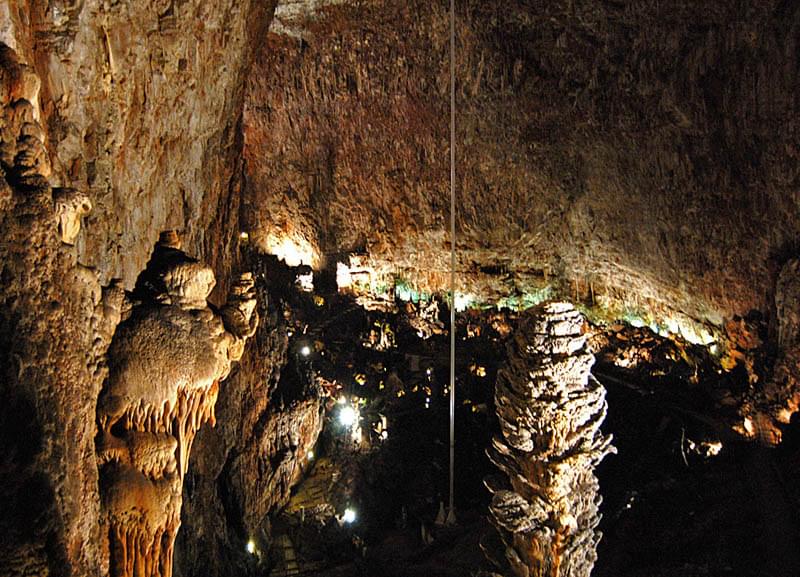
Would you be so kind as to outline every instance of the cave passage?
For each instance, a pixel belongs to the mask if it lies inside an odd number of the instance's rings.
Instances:
[[[497,571],[485,552],[502,553],[503,547],[487,517],[493,495],[485,483],[499,472],[486,455],[500,429],[495,408],[495,382],[508,357],[508,347],[526,313],[509,309],[471,309],[457,314],[456,504],[459,523],[453,527],[443,524],[447,493],[449,348],[446,304],[434,298],[360,303],[352,292],[338,289],[330,273],[313,274],[313,281],[299,282],[310,271],[270,263],[271,302],[280,303],[289,336],[287,361],[270,401],[284,407],[306,396],[323,397],[324,425],[313,447],[298,457],[303,471],[286,504],[271,513],[263,548],[253,553],[265,575],[468,575],[477,570]],[[725,434],[708,389],[698,390],[698,379],[714,380],[714,387],[733,387],[742,374],[724,375],[707,349],[628,325],[586,323],[590,345],[598,359],[592,371],[608,391],[609,413],[603,428],[619,451],[597,467],[601,496],[598,556],[592,575],[735,575],[792,574],[798,557],[784,545],[798,538],[793,492],[782,476],[792,466],[791,440],[778,454]],[[753,539],[753,527],[763,527],[765,538]]]

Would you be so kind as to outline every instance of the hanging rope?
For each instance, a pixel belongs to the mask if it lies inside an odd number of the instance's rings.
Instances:
[[[455,349],[456,335],[455,312],[455,268],[456,264],[455,247],[455,210],[456,206],[455,199],[456,174],[455,169],[455,0],[450,0],[450,217],[451,251],[450,290],[451,301],[450,306],[450,393],[449,414],[450,418],[449,429],[450,438],[449,451],[449,506],[447,520],[448,524],[455,524],[454,493],[454,474],[455,430],[454,424],[455,414]]]

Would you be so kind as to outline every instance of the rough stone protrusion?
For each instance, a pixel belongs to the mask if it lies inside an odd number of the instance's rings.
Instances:
[[[598,506],[601,500],[594,468],[606,454],[614,452],[610,436],[602,435],[600,428],[606,414],[605,388],[589,374],[595,358],[586,348],[582,315],[567,303],[549,303],[532,310],[520,321],[518,332],[508,345],[508,360],[498,375],[495,399],[503,436],[494,439],[488,454],[493,463],[508,477],[510,488],[498,478],[488,479],[486,485],[494,494],[490,508],[491,518],[505,545],[506,571],[520,577],[588,577],[596,559],[596,546],[600,539]]]
[[[246,339],[254,333],[258,319],[255,309],[252,275],[244,274],[232,290],[231,299],[220,316],[208,307],[206,300],[216,281],[210,269],[179,251],[169,236],[162,236],[153,257],[137,283],[139,302],[132,310],[130,318],[119,325],[108,353],[109,375],[98,403],[98,432],[97,449],[103,511],[106,517],[111,554],[111,573],[113,577],[167,577],[171,576],[174,542],[180,523],[183,482],[193,441],[198,430],[206,421],[214,424],[214,410],[220,382],[229,374],[232,362],[241,358]],[[119,319],[124,301],[115,293],[109,296],[108,305]],[[235,322],[224,321],[233,317],[236,311]]]
[[[69,245],[73,245],[80,231],[82,218],[91,212],[93,206],[90,199],[86,194],[71,188],[57,188],[52,190],[56,214],[58,221],[58,228],[60,237],[62,242]]]
[[[740,406],[739,413],[741,420],[733,427],[736,432],[750,439],[755,439],[767,446],[778,445],[782,439],[782,431],[780,425],[788,425],[792,417],[800,408],[800,259],[791,259],[783,267],[778,277],[775,290],[775,306],[779,352],[774,366],[768,379],[756,389],[752,399],[748,399]]]

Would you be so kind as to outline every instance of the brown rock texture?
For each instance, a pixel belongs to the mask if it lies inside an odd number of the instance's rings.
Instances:
[[[250,43],[269,22],[275,2],[215,3],[82,2],[76,3],[12,0],[0,4],[0,317],[1,398],[0,433],[4,448],[0,464],[0,534],[0,573],[11,575],[100,575],[109,573],[108,551],[100,530],[100,500],[94,446],[96,405],[106,373],[105,353],[121,315],[122,287],[111,280],[118,277],[131,289],[161,229],[182,228],[188,249],[211,265],[219,281],[214,300],[221,303],[230,288],[237,255],[241,139],[239,128],[245,74],[249,65]]]
[[[258,318],[252,273],[244,273],[234,284],[221,316],[210,309],[206,300],[216,282],[210,268],[182,253],[174,231],[164,234],[140,278],[134,296],[141,298],[117,329],[108,352],[109,374],[98,401],[98,426],[97,449],[102,510],[110,548],[112,577],[168,577],[172,576],[174,544],[180,524],[183,484],[194,439],[201,426],[208,422],[215,423],[214,411],[221,382],[228,376],[233,362],[241,358],[246,340],[256,332]]]
[[[488,456],[507,478],[488,478],[487,486],[493,494],[490,507],[491,519],[502,536],[509,573],[519,577],[588,577],[597,558],[596,548],[601,535],[596,529],[600,519],[598,509],[601,499],[594,468],[608,453],[615,452],[610,437],[599,432],[607,410],[604,387],[589,373],[595,357],[586,349],[586,337],[583,333],[583,316],[567,303],[550,303],[530,310],[520,321],[517,332],[509,343],[507,363],[499,372],[494,398],[503,436],[494,439]]]
[[[565,1],[457,2],[457,50],[458,276],[462,291],[488,295],[530,291],[544,283],[573,298],[591,298],[601,305],[682,314],[720,326],[724,319],[753,310],[771,311],[775,277],[798,239],[798,65],[800,10],[795,2],[775,0],[754,3],[706,2],[575,2]],[[324,257],[355,249],[367,249],[372,267],[387,270],[428,289],[441,289],[447,283],[448,36],[447,3],[386,0],[350,6],[327,6],[310,17],[298,36],[271,34],[258,53],[254,75],[250,76],[245,116],[245,152],[250,190],[248,225],[266,251],[285,238]]]
[[[41,121],[56,183],[84,191],[95,205],[84,236],[78,241],[78,258],[83,264],[97,268],[105,285],[111,278],[121,278],[129,289],[144,266],[160,231],[170,229],[184,231],[184,247],[213,266],[221,282],[219,297],[224,297],[238,228],[239,128],[244,82],[251,59],[252,42],[266,29],[274,9],[275,1],[106,2],[98,0],[77,3],[9,0],[0,12],[1,40],[14,47],[41,77]]]
[[[75,249],[60,242],[58,210],[59,192],[49,185],[50,165],[44,146],[44,132],[37,120],[38,79],[30,66],[25,65],[15,51],[0,43],[0,243],[0,442],[3,448],[0,463],[0,569],[4,575],[93,575],[107,571],[107,555],[102,546],[97,471],[92,454],[95,403],[106,374],[104,355],[119,317],[122,290],[114,285],[103,291],[95,272],[78,264]]]
[[[776,445],[781,442],[783,433],[780,425],[789,425],[793,415],[800,409],[800,260],[794,259],[789,260],[779,273],[775,294],[775,302],[778,348],[777,359],[769,374],[765,375],[763,384],[753,387],[745,394],[745,398],[739,410],[739,414],[742,419],[735,428],[739,433],[748,438],[754,438],[767,445]]]
[[[288,502],[291,491],[308,463],[307,454],[315,445],[322,428],[322,399],[312,390],[279,401],[278,397],[283,396],[278,385],[282,367],[286,364],[288,342],[285,325],[275,309],[268,290],[271,281],[269,269],[263,263],[253,262],[258,298],[258,312],[262,320],[238,367],[221,389],[217,407],[217,427],[200,430],[192,456],[183,496],[182,528],[176,546],[176,575],[249,575],[254,569],[257,559],[244,548],[251,538],[260,550],[265,550],[269,534],[267,514]]]

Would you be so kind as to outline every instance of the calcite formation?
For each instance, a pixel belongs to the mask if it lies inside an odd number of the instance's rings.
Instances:
[[[254,334],[258,321],[252,275],[246,272],[234,283],[227,302],[220,314],[211,309],[206,300],[216,282],[212,270],[181,252],[176,233],[164,233],[147,267],[140,277],[132,297],[140,300],[133,307],[128,318],[118,327],[109,351],[109,377],[98,402],[97,416],[98,422],[97,455],[100,472],[102,506],[106,519],[111,557],[111,574],[115,577],[150,576],[169,577],[172,572],[173,545],[180,523],[183,482],[193,441],[199,428],[206,422],[215,423],[214,412],[220,381],[228,377],[232,362],[241,359],[245,340]]]
[[[605,388],[589,373],[595,358],[586,348],[586,338],[582,333],[583,317],[568,303],[551,303],[534,308],[520,320],[518,331],[508,344],[508,361],[498,374],[495,398],[502,434],[494,438],[488,453],[491,460],[507,477],[488,478],[486,484],[493,494],[490,507],[491,519],[502,537],[509,572],[518,577],[588,577],[596,559],[596,546],[600,538],[598,506],[601,500],[594,468],[613,449],[610,438],[599,431],[606,414]]]
[[[74,189],[66,188],[61,189],[55,189],[53,194],[54,198],[56,213],[59,221],[58,226],[60,237],[65,244],[74,245],[80,231],[82,217],[89,214],[92,209],[92,202],[86,194]]]
[[[782,425],[788,425],[792,417],[800,408],[800,259],[794,258],[784,264],[778,276],[775,289],[775,331],[778,351],[775,363],[770,373],[757,380],[746,393],[739,408],[740,419],[734,426],[735,431],[747,438],[754,439],[766,445],[778,445],[782,438]]]
[[[107,561],[100,544],[97,470],[93,453],[95,403],[106,373],[105,353],[117,323],[121,290],[116,284],[101,288],[96,271],[77,263],[75,248],[61,242],[57,215],[60,192],[51,186],[52,169],[46,150],[47,139],[39,120],[39,79],[32,66],[6,44],[0,43],[0,252],[0,444],[3,448],[0,470],[0,572],[4,575],[93,575],[106,573]]]
[[[0,40],[15,49],[41,79],[39,95],[41,124],[47,133],[45,141],[55,184],[88,192],[93,204],[93,223],[76,245],[79,261],[98,270],[104,284],[118,277],[129,290],[147,261],[154,240],[162,229],[178,228],[184,231],[184,245],[213,267],[221,285],[226,285],[236,252],[230,250],[238,232],[239,119],[244,85],[252,58],[252,47],[267,30],[276,0],[157,2],[65,2],[8,0],[0,4]]]

